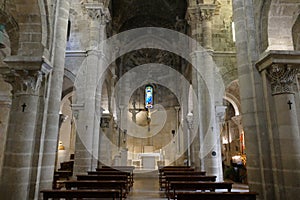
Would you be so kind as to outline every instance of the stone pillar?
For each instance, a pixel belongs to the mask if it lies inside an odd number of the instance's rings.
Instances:
[[[50,81],[49,99],[47,107],[47,117],[44,131],[42,134],[42,144],[40,150],[40,166],[38,169],[38,177],[36,195],[35,197],[42,196],[38,193],[42,189],[47,189],[52,188],[56,159],[57,149],[58,145],[59,123],[59,116],[60,106],[62,91],[62,87],[64,74],[65,58],[65,54],[67,35],[67,28],[69,13],[70,4],[70,0],[59,0],[57,6],[56,22],[54,32],[55,43],[53,45],[53,52],[51,60],[53,60],[53,68],[52,75]]]
[[[175,122],[176,128],[175,126],[176,130],[175,129],[176,133],[177,143],[176,141],[177,146],[176,150],[177,154],[181,155],[180,154],[181,150],[181,139],[182,141],[181,137],[182,137],[179,132],[179,112],[180,106],[175,106],[174,108],[176,112],[176,124]]]
[[[266,116],[262,113],[266,112],[264,104],[263,94],[262,79],[258,72],[254,67],[255,63],[254,62],[258,60],[258,52],[259,52],[256,41],[257,32],[253,12],[254,6],[252,5],[253,1],[243,0],[233,0],[233,17],[235,25],[236,40],[237,64],[240,88],[241,106],[243,120],[243,124],[245,135],[245,139],[247,147],[246,151],[247,157],[247,177],[250,190],[259,193],[258,199],[275,199],[273,187],[272,166],[272,162],[270,158],[271,151],[268,137],[266,133],[268,130],[266,126]]]
[[[13,92],[12,105],[10,113],[10,118],[8,126],[8,130],[4,155],[2,174],[0,182],[0,198],[10,200],[21,199],[28,200],[32,198],[34,191],[34,186],[31,185],[32,178],[32,170],[36,167],[34,158],[35,146],[38,141],[39,137],[36,126],[39,119],[40,93],[40,88],[43,77],[43,72],[36,70],[25,70],[25,66],[23,70],[13,70],[9,73],[4,75],[6,81],[10,83],[13,87]]]
[[[300,56],[300,52],[278,51],[269,51],[256,65],[264,80],[264,94],[266,101],[267,112],[268,116],[269,136],[269,141],[271,145],[272,161],[274,163],[273,170],[275,193],[276,199],[281,199],[292,200],[299,192],[300,188],[299,184],[300,176],[300,140],[298,119],[295,100],[296,78],[297,75],[300,71],[300,66],[299,62]],[[270,102],[274,102],[273,106]]]
[[[109,137],[109,134],[111,134],[111,130],[113,129],[112,124],[112,115],[109,113],[102,113],[101,120],[101,126],[99,140],[99,164],[102,165],[110,165],[111,163],[111,141]]]
[[[221,147],[222,147],[221,131],[220,127],[223,125],[224,121],[225,114],[226,108],[225,106],[216,106],[215,109],[216,120],[215,121],[215,132],[219,135],[217,136],[216,151],[216,155],[214,156],[217,161],[215,162],[216,164],[215,166],[217,170],[217,180],[220,181],[224,181],[223,178],[222,158],[222,151]]]
[[[6,97],[4,98],[0,96],[0,135],[0,174],[0,178],[2,175],[2,171],[4,156],[5,148],[5,144],[7,136],[7,131],[9,120],[10,111],[11,107],[11,101],[9,97]]]
[[[101,110],[100,106],[101,98],[102,86],[104,79],[101,75],[103,75],[104,67],[103,54],[105,49],[100,49],[99,45],[106,37],[106,23],[109,16],[108,8],[107,10],[102,3],[85,3],[83,9],[88,14],[89,22],[89,46],[87,50],[86,67],[86,72],[84,75],[85,82],[81,82],[77,91],[77,104],[83,104],[84,108],[79,111],[77,123],[78,124],[76,141],[76,145],[74,169],[74,173],[84,173],[88,170],[93,170],[98,167],[100,143],[99,141],[100,137],[100,128]]]
[[[201,81],[198,82],[198,86],[199,90],[198,95],[198,99],[200,99],[200,118],[202,126],[200,130],[200,159],[202,170],[205,170],[208,174],[217,176],[217,180],[222,181],[223,177],[221,168],[222,164],[220,142],[220,134],[219,125],[216,118],[217,112],[215,105],[215,98],[214,94],[215,86],[214,73],[213,66],[214,68],[214,63],[211,56],[213,51],[212,42],[212,21],[215,11],[216,5],[212,4],[198,4],[199,8],[201,12],[202,30],[202,45],[207,51],[205,54],[197,53],[198,61],[200,69],[202,76],[205,76],[205,82]],[[201,117],[202,116],[207,116],[205,117]]]
[[[193,90],[196,95],[195,100],[193,96],[189,96],[189,102],[194,101],[193,105],[189,105],[188,114],[192,112],[194,113],[193,118],[199,121],[199,131],[195,130],[193,131],[198,134],[196,134],[193,141],[190,141],[191,135],[193,132],[188,128],[187,132],[189,137],[188,144],[188,165],[192,165],[196,168],[201,168],[199,169],[204,170],[202,164],[199,160],[200,151],[199,153],[200,143],[202,135],[200,133],[202,128],[201,119],[201,109],[199,108],[201,103],[201,99],[199,97],[200,86],[199,82],[203,81],[199,75],[197,69],[193,68],[192,71],[192,86],[189,92],[191,95]],[[198,50],[202,51],[202,48],[198,46],[202,41],[201,36],[202,30],[202,26],[200,14],[201,14],[197,5],[188,7],[187,16],[188,16],[187,21],[190,26],[190,34],[193,39],[198,42],[191,46],[194,52],[190,55],[193,63],[194,68],[200,65],[197,53]],[[199,104],[197,106],[196,102]]]
[[[216,154],[220,149],[218,141],[218,134],[215,121],[215,101],[214,92],[215,88],[214,84],[214,63],[211,56],[212,50],[212,20],[216,6],[213,4],[198,4],[194,9],[190,8],[190,19],[198,21],[189,21],[192,31],[192,37],[200,42],[206,51],[205,53],[201,47],[193,46],[194,51],[191,55],[193,61],[193,65],[198,68],[198,70],[194,69],[192,82],[193,82],[193,87],[197,94],[198,105],[194,105],[194,110],[195,118],[198,118],[199,122],[199,135],[195,139],[200,141],[193,141],[193,150],[199,152],[196,157],[194,154],[195,163],[195,167],[199,166],[200,170],[207,171],[208,174],[215,175],[219,178],[222,178],[222,174],[219,170],[219,166],[221,166],[221,154]],[[201,24],[200,29],[197,26],[193,28],[194,23]],[[198,36],[202,33],[202,37]]]
[[[239,135],[240,139],[241,137],[244,138],[243,132],[242,121],[242,116],[240,115],[238,115],[231,118],[231,119],[238,127]],[[244,146],[241,140],[240,142],[240,146],[241,154],[244,154]]]
[[[202,28],[202,35],[203,33],[202,43],[203,47],[208,50],[212,50],[212,20],[216,7],[216,5],[212,4],[198,4],[199,7],[201,12]]]
[[[186,117],[187,122],[188,126],[187,139],[187,165],[190,166],[191,166],[191,141],[190,141],[192,130],[193,132],[193,114],[190,112],[189,112]]]

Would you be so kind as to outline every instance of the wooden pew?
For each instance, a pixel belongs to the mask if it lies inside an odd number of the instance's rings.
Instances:
[[[177,175],[200,175],[205,176],[206,174],[206,172],[204,171],[165,171],[164,174],[164,176]]]
[[[121,200],[122,199],[122,195],[120,195],[120,191],[115,189],[103,189],[99,190],[43,190],[39,192],[43,193],[43,200],[47,200],[51,198],[62,198],[66,199],[79,198],[111,198],[114,200],[118,198]]]
[[[195,168],[184,166],[167,166],[159,168],[159,186],[161,191],[166,186],[165,175],[166,172],[176,171],[177,172],[181,171],[184,172],[191,171],[195,171]]]
[[[129,172],[130,174],[131,181],[129,181],[133,184],[134,181],[133,180],[135,166],[103,166],[100,168],[96,168],[96,171],[118,171]]]
[[[87,172],[89,176],[90,175],[126,175],[128,179],[129,186],[132,187],[133,185],[133,178],[130,172],[116,171],[105,171],[99,170],[101,171],[89,171]]]
[[[215,182],[216,180],[216,176],[210,176],[194,175],[169,175],[171,176],[166,176],[166,181],[165,185],[166,191],[167,194],[170,189],[170,184],[168,184],[172,181],[208,181]]]
[[[122,194],[122,197],[126,198],[126,197],[128,193],[127,187],[127,183],[126,181],[110,180],[103,180],[105,181],[99,180],[79,180],[81,181],[75,180],[64,181],[65,187],[68,191],[69,190],[73,188],[82,189],[115,189],[119,190],[120,194]]]
[[[256,200],[256,197],[257,193],[253,192],[209,192],[177,192],[177,200]]]
[[[121,169],[125,169],[134,170],[135,168],[135,166],[108,166],[104,165],[100,167],[103,168],[112,168],[120,170]]]
[[[128,179],[126,175],[77,175],[77,180],[122,180],[127,182],[128,184]]]
[[[212,182],[192,181],[170,181],[169,186],[170,184],[170,189],[167,194],[168,199],[171,198],[176,199],[176,195],[178,191],[183,191],[181,190],[190,191],[202,190],[201,191],[209,190],[212,192],[213,192],[217,189],[227,189],[229,193],[230,192],[231,192],[233,182]]]
[[[69,171],[65,171],[61,170],[59,171],[55,171],[54,174],[53,189],[59,189],[63,187],[62,181],[65,180],[69,180],[70,178],[71,176],[72,178],[73,172]]]
[[[87,171],[88,175],[106,175],[104,174],[109,175],[126,175],[128,177],[128,181],[131,187],[133,186],[133,172],[127,171],[121,171],[114,169],[103,168],[100,168],[96,169],[96,171]]]

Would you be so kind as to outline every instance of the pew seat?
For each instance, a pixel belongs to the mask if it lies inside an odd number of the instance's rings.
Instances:
[[[198,190],[202,191],[209,190],[210,192],[214,192],[217,189],[227,189],[228,192],[231,192],[232,187],[233,183],[231,182],[211,182],[193,181],[172,181],[169,183],[170,187],[166,192],[168,199],[171,198],[175,199],[176,197],[177,192],[182,191],[194,191]]]
[[[62,198],[66,199],[79,198],[110,198],[114,200],[117,199],[122,199],[122,195],[121,195],[119,190],[113,189],[103,189],[95,190],[88,189],[84,190],[42,190],[41,193],[43,193],[43,200],[47,200],[52,198]]]
[[[70,180],[64,182],[66,190],[71,190],[72,188],[81,189],[115,189],[119,190],[120,194],[122,194],[122,195],[125,199],[128,193],[127,185],[126,181],[110,180],[103,180],[105,181],[97,180],[79,180],[81,181],[75,180]]]
[[[256,197],[257,193],[253,192],[177,192],[177,200],[256,200]]]

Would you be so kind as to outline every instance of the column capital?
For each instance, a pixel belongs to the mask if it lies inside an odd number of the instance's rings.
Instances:
[[[84,103],[78,103],[76,104],[71,104],[71,108],[73,113],[74,118],[78,120],[79,116],[79,112],[80,110],[84,110]]]
[[[213,15],[214,16],[217,5],[213,4],[198,4],[201,14],[200,17],[201,15],[201,20],[203,21],[208,20],[208,21],[212,20]]]
[[[28,94],[37,95],[38,93],[44,77],[44,73],[42,71],[38,70],[30,70],[32,71],[24,70],[10,70],[9,73],[3,74],[3,79],[7,82],[11,84],[13,88],[12,93],[15,94]]]
[[[200,21],[201,17],[199,8],[194,6],[195,7],[190,7],[187,9],[186,18],[188,24],[190,25],[194,25],[198,22]]]
[[[180,108],[180,106],[175,106],[174,109],[178,112]]]
[[[261,72],[265,71],[266,75],[270,82],[272,91],[272,95],[285,94],[294,94],[296,90],[296,84],[295,82],[296,78],[295,78],[300,71],[300,52],[284,51],[270,51],[265,53],[261,59],[256,63],[256,67],[260,73]]]
[[[11,56],[4,59],[4,61],[7,65],[6,69],[0,71],[3,76],[4,80],[9,83],[13,86],[13,92],[14,94],[18,93],[22,93],[36,95],[39,93],[39,90],[44,78],[44,76],[51,72],[53,67],[49,61],[44,57],[33,57],[15,56]]]
[[[97,21],[97,19],[100,23],[100,24],[104,25],[110,21],[111,19],[110,13],[108,8],[105,7],[103,3],[84,3],[84,8],[87,12],[89,17],[93,20]]]

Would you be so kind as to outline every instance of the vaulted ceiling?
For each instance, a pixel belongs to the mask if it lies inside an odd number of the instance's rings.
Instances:
[[[187,6],[186,0],[121,0],[113,0],[110,9],[112,14],[113,28],[116,32],[119,32],[135,28],[152,26],[156,27],[173,28],[177,19],[184,19]]]

